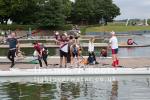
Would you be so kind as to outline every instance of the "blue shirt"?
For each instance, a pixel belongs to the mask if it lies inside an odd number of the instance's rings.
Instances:
[[[16,49],[16,46],[18,42],[16,38],[8,38],[7,41],[9,44],[9,49]]]

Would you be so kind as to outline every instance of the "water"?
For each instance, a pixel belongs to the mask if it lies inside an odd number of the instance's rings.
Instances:
[[[42,76],[44,77],[1,77],[0,86],[0,100],[150,100],[150,76],[79,76],[75,77],[71,76],[65,77],[61,76],[57,77],[46,77]]]
[[[119,42],[124,43],[126,43],[129,38],[132,38],[137,44],[142,45],[143,45],[147,44],[145,45],[150,44],[150,34],[146,34],[144,35],[132,35],[129,37],[118,37]]]
[[[150,47],[138,47],[136,48],[119,48],[119,57],[150,57]],[[146,34],[142,35],[131,35],[130,38],[132,38],[137,44],[142,45],[150,45],[150,34]],[[33,48],[23,48],[25,49],[21,49],[25,54],[27,56],[32,56],[33,54],[33,50],[34,52]],[[49,56],[52,56],[59,55],[59,52],[56,51],[59,51],[57,47],[57,49],[55,48],[49,48]],[[124,43],[126,43],[129,37],[120,37],[118,38],[119,42]],[[0,56],[5,56],[7,55],[7,51],[9,50],[4,49],[0,49]],[[95,48],[95,52],[98,57],[100,54],[100,49],[102,48]],[[88,53],[88,49],[86,48],[84,48],[83,55],[86,55],[87,57]],[[111,56],[111,50],[108,51],[108,56]],[[101,43],[99,42],[104,42],[100,39],[95,42]],[[84,42],[89,42],[87,41],[81,41]]]
[[[138,47],[136,48],[120,48],[119,51],[119,56],[122,57],[150,57],[150,47]],[[140,36],[142,35],[134,35],[130,36],[130,39],[131,38],[139,45],[150,45],[150,34],[146,34],[144,35]],[[119,37],[118,40],[120,43],[126,43],[129,37],[123,37]]]

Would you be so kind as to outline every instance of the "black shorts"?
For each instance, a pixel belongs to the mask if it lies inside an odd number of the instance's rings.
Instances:
[[[68,55],[69,54],[61,50],[60,51],[60,57],[67,57]]]
[[[78,57],[78,53],[72,53],[73,57]]]

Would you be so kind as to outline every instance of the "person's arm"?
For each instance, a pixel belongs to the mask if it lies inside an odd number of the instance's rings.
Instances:
[[[10,38],[7,38],[6,41],[8,44],[10,40]]]
[[[55,42],[59,43],[61,42],[57,39],[56,38]]]
[[[20,45],[17,39],[16,40],[16,47],[19,48],[20,46]]]
[[[110,49],[111,47],[111,40],[110,38],[108,45],[108,47],[106,48]]]

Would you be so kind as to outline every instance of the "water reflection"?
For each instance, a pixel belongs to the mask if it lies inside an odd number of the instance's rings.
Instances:
[[[78,98],[80,94],[80,84],[79,83],[75,83],[69,82],[67,83],[61,83],[61,88],[60,86],[61,92],[61,100],[71,100],[75,98]]]
[[[54,99],[54,93],[55,93],[54,89],[56,89],[56,88],[55,84],[32,84],[32,85],[29,83],[24,84],[18,83],[8,83],[5,85],[4,83],[3,88],[0,89],[1,93],[3,93],[7,94],[7,98],[6,96],[4,99],[8,99],[8,98],[12,100],[41,100],[39,99],[45,100],[49,100]],[[4,98],[0,98],[2,99]]]
[[[44,78],[41,82],[36,82],[31,77],[31,80],[25,81],[18,80],[18,82],[11,81],[11,79],[6,81],[1,81],[0,84],[0,100],[150,100],[150,84],[149,79],[150,76],[125,76],[127,77],[122,76],[118,77],[106,76],[96,76],[98,77],[92,76],[94,77],[81,77],[73,78],[75,77],[70,77],[66,79],[61,77],[59,79],[63,79],[58,81],[58,79],[53,78],[54,79],[50,81],[50,80],[46,82],[45,77]],[[26,78],[23,79],[26,80]],[[39,77],[42,78],[44,77]],[[71,78],[70,80],[68,79]]]
[[[112,87],[110,100],[118,100],[118,81],[112,81]]]

